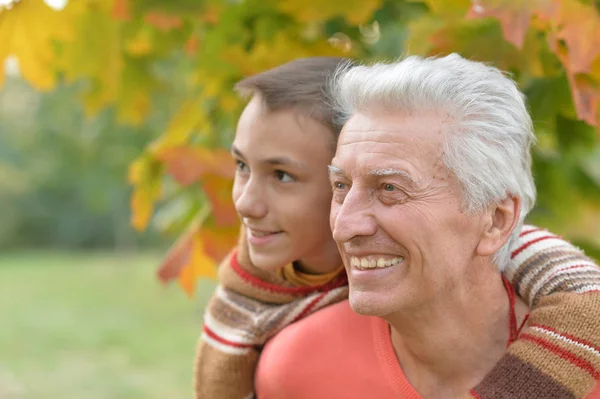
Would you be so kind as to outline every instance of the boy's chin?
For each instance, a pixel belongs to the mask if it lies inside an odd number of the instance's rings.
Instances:
[[[251,248],[249,255],[250,255],[250,259],[253,265],[254,266],[259,269],[270,272],[274,272],[280,269],[284,266],[290,262],[286,262],[282,256],[278,256],[270,254],[263,254],[255,252]]]

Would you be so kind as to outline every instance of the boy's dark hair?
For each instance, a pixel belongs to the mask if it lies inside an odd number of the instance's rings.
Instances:
[[[328,89],[329,79],[333,76],[337,69],[352,64],[349,59],[338,57],[313,57],[298,59],[246,78],[236,84],[235,88],[241,95],[250,95],[259,94],[268,110],[295,109],[330,128],[337,138],[342,126],[336,122],[336,116],[330,103]]]

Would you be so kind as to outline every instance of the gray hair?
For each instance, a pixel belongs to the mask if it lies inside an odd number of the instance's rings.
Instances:
[[[531,172],[531,157],[530,150],[535,141],[531,118],[526,107],[524,97],[513,81],[496,68],[477,62],[467,60],[456,54],[443,57],[424,58],[413,56],[391,63],[380,63],[369,66],[358,66],[339,69],[331,83],[334,106],[341,123],[345,123],[354,113],[372,110],[397,111],[409,114],[417,112],[443,112],[452,121],[448,128],[442,160],[446,168],[457,177],[461,185],[463,207],[470,212],[478,212],[511,196],[520,197],[522,206],[518,225],[506,245],[495,253],[494,262],[501,271],[509,264],[511,247],[517,240],[523,221],[535,203],[536,191]]]

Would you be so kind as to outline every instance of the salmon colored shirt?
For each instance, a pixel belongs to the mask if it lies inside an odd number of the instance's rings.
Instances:
[[[360,315],[353,312],[346,300],[319,311],[301,321],[288,326],[268,342],[261,355],[255,378],[255,389],[259,399],[328,399],[335,398],[354,399],[374,398],[383,399],[422,399],[406,379],[397,360],[391,341],[389,325],[380,318]]]

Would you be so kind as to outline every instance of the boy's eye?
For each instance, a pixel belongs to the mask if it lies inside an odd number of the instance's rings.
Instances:
[[[236,166],[237,170],[243,172],[247,172],[249,169],[247,165],[243,162],[239,160],[236,160]]]
[[[275,173],[276,178],[281,182],[286,183],[294,181],[294,178],[289,174],[285,172],[280,170],[276,170]]]

